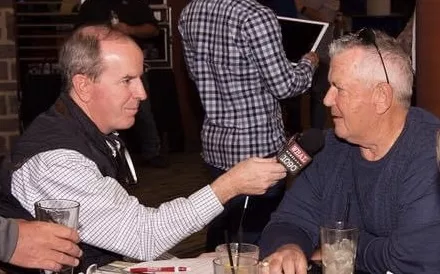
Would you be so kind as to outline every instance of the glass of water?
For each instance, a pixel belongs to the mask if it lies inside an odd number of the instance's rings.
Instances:
[[[215,258],[213,261],[214,270],[214,274],[258,274],[260,266],[258,260],[251,257],[243,256],[237,255],[239,256],[232,256],[230,259],[228,256]],[[232,266],[230,261],[230,260],[232,260]]]
[[[359,232],[357,228],[342,222],[334,222],[336,223],[324,225],[320,228],[321,248],[323,271],[324,274],[353,274],[354,272],[358,238]]]
[[[233,242],[235,243],[229,243],[229,246],[231,253],[232,256],[242,256],[251,257],[258,260],[259,258],[259,248],[257,245],[246,243],[239,243]],[[226,244],[221,244],[216,247],[215,251],[218,257],[227,257],[228,255],[228,244],[224,243]]]
[[[74,201],[70,200],[56,199],[49,199],[47,200],[42,200],[35,203],[35,211],[36,219],[40,221],[44,221],[49,222],[60,224],[77,230],[78,226],[79,209],[80,205],[79,202]],[[69,274],[73,274],[73,267],[69,266],[63,266],[62,270],[58,272],[55,272],[44,270],[44,274],[52,273]]]

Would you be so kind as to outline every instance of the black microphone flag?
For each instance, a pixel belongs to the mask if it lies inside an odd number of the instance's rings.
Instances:
[[[298,134],[294,135],[280,151],[277,156],[277,160],[286,167],[286,168],[291,175],[295,175],[299,173],[305,166],[311,162],[313,156],[321,149],[324,144],[324,137],[322,131],[318,129],[310,129],[302,134]]]

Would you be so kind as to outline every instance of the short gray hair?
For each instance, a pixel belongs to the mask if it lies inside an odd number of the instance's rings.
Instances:
[[[59,63],[64,85],[64,91],[69,92],[72,88],[72,81],[74,76],[78,74],[82,74],[90,78],[94,81],[101,75],[104,69],[101,53],[101,41],[105,41],[121,39],[126,39],[131,40],[131,38],[121,32],[114,29],[107,25],[85,25],[75,30],[70,37],[66,40],[61,48],[59,55]]]
[[[380,31],[374,30],[375,38],[375,42],[381,53],[389,79],[390,84],[394,91],[397,99],[404,107],[408,108],[411,102],[413,83],[413,72],[410,58],[395,39]],[[364,62],[360,67],[358,72],[360,77],[364,77],[368,84],[375,84],[386,80],[383,66],[378,53],[374,44],[367,44],[359,38],[358,34],[347,34],[332,42],[329,48],[329,54],[331,58],[347,50],[355,48],[361,48],[365,50],[366,55],[362,62]]]

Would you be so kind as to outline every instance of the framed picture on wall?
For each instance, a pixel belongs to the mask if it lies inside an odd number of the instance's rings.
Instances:
[[[150,69],[155,69],[172,68],[172,56],[171,58],[172,51],[172,47],[170,41],[170,30],[168,25],[159,25],[160,31],[159,35],[157,37],[148,39],[142,46],[144,53],[144,64]]]
[[[150,7],[153,13],[153,15],[160,25],[161,24],[171,24],[171,8],[165,5],[150,5]]]

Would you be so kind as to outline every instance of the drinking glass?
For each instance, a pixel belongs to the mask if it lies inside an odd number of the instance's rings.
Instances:
[[[79,210],[80,204],[76,201],[60,199],[49,199],[47,200],[42,200],[35,203],[35,214],[37,220],[61,224],[74,229],[77,229],[78,225]],[[63,266],[59,272],[55,272],[44,270],[44,274],[45,273],[73,274],[73,267],[69,266]]]
[[[232,256],[233,265],[231,266],[230,260],[228,256],[224,256],[215,258],[213,262],[214,270],[214,274],[259,274],[259,264],[257,259],[251,257],[243,256],[237,255],[239,256]]]
[[[237,255],[249,257],[259,260],[259,248],[257,245],[246,243],[241,243],[239,248],[239,243],[233,242],[234,243],[229,243],[229,246],[231,251],[231,255],[234,256],[239,256]],[[226,244],[221,244],[217,246],[215,250],[217,258],[218,257],[223,257],[228,256],[227,244],[225,243]]]
[[[322,261],[323,269],[323,274],[353,274],[354,270],[357,246],[359,232],[357,228],[342,222],[336,222],[332,224],[328,224],[320,228]]]

